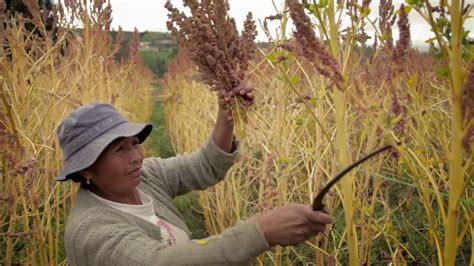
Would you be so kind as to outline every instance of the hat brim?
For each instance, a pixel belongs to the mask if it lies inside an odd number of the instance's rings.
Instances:
[[[70,178],[70,175],[74,174],[94,164],[94,163],[107,146],[115,140],[122,137],[128,137],[137,136],[141,144],[151,133],[153,126],[150,124],[138,124],[127,122],[113,127],[74,153],[67,159],[65,160],[63,168],[60,173],[55,179],[59,181],[64,181]]]

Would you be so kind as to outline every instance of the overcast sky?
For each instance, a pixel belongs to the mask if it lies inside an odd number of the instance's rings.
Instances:
[[[113,17],[112,28],[117,29],[119,25],[125,30],[131,31],[135,27],[140,31],[166,31],[167,10],[164,7],[166,0],[110,0],[113,10]],[[259,26],[258,20],[270,15],[277,14],[271,0],[229,0],[231,8],[230,15],[236,19],[237,25],[240,29],[247,13],[251,11],[257,21],[258,40],[266,42],[266,38]],[[415,12],[410,12],[410,18],[412,42],[418,46],[424,45],[424,41],[432,36],[426,22]],[[378,0],[372,0],[370,17],[375,18],[378,13]],[[469,19],[465,25],[471,32],[470,36],[474,36],[474,19]],[[182,0],[171,0],[172,4],[182,10]],[[278,9],[282,10],[284,0],[273,0]],[[401,0],[392,0],[396,8],[406,1]],[[398,33],[397,28],[395,23],[393,31],[396,40]],[[367,29],[368,34],[373,36],[373,31],[369,25]],[[465,4],[474,4],[474,0],[465,0]],[[435,6],[439,0],[433,2]],[[276,21],[274,26],[278,26]]]

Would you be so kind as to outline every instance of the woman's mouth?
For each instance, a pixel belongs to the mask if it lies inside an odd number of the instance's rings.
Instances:
[[[129,175],[133,178],[137,178],[141,176],[141,167],[138,167],[136,168],[129,173]]]

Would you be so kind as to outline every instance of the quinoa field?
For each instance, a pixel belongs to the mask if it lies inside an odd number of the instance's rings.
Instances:
[[[27,17],[7,11],[5,0],[0,0],[0,213],[0,265],[68,265],[64,249],[64,226],[78,186],[70,182],[58,182],[54,180],[63,162],[56,131],[61,120],[75,108],[93,101],[110,102],[129,119],[136,122],[162,123],[153,139],[144,144],[147,156],[168,156],[190,152],[200,148],[212,130],[217,113],[217,94],[221,95],[232,114],[236,136],[240,143],[239,159],[220,184],[180,199],[179,205],[201,236],[217,234],[239,221],[290,202],[312,204],[315,196],[335,175],[358,159],[385,145],[393,147],[352,170],[330,190],[323,202],[335,219],[326,232],[293,247],[277,246],[259,256],[253,265],[474,265],[474,41],[466,25],[472,25],[474,2],[461,0],[408,0],[396,6],[391,0],[287,0],[268,12],[268,17],[258,20],[249,12],[241,28],[229,14],[232,5],[225,0],[183,0],[184,10],[166,2],[167,26],[179,46],[179,53],[168,62],[165,75],[159,78],[139,54],[140,33],[136,30],[127,45],[127,57],[117,58],[124,37],[121,31],[110,33],[114,7],[104,0],[63,1],[47,11],[34,0],[23,1],[31,16]],[[421,51],[413,45],[409,13],[419,16],[431,31],[426,43],[428,51]],[[243,82],[254,86],[255,101],[228,96],[228,92]],[[257,32],[263,32],[267,38],[264,42],[256,40]],[[373,35],[366,34],[369,27]]]

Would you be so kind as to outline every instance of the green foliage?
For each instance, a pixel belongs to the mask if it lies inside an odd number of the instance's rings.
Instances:
[[[205,229],[204,220],[201,211],[201,207],[198,200],[198,196],[197,192],[193,192],[176,198],[175,202],[192,233],[192,238],[197,239],[208,237],[208,234]],[[151,148],[153,152],[153,156],[158,156],[164,158],[175,156],[175,154],[169,137],[166,130],[164,109],[161,103],[158,101],[155,103],[153,112],[151,117],[151,121],[154,127],[154,128],[150,137],[151,143]],[[156,91],[159,92],[159,87]]]
[[[205,229],[204,218],[202,214],[202,208],[199,203],[198,196],[198,192],[192,192],[182,196],[176,197],[175,202],[180,212],[183,216],[186,223],[191,231],[191,239],[200,239],[208,237],[209,233]]]
[[[140,51],[140,54],[144,61],[144,64],[152,70],[154,74],[158,76],[158,77],[162,77],[165,72],[166,72],[169,60],[177,54],[175,54],[175,50],[168,51],[170,50],[166,50],[162,51]]]
[[[157,40],[169,40],[174,41],[174,39],[169,33],[165,32],[152,32],[146,31],[142,33],[140,37],[140,40],[146,42],[151,42]]]
[[[151,148],[154,154],[153,155],[165,158],[170,157],[175,155],[171,142],[166,130],[165,119],[165,115],[163,107],[161,103],[158,101],[155,103],[151,118],[151,123],[153,124],[154,128],[150,137],[151,143]]]
[[[145,64],[157,77],[161,78],[167,69],[168,61],[176,55],[178,50],[178,46],[173,37],[169,33],[163,32],[152,32],[146,31],[140,33],[140,42],[146,42],[151,43],[152,50],[141,50],[140,54]],[[115,60],[122,60],[128,57],[128,49],[132,33],[125,30],[119,51],[115,56]],[[117,36],[117,31],[111,31],[114,42]]]

